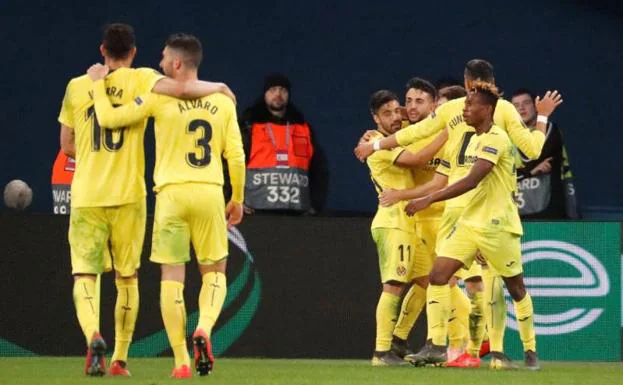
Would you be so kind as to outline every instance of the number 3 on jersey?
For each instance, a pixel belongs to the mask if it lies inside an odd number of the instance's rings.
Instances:
[[[203,135],[196,140],[195,146],[200,149],[200,155],[195,152],[190,152],[186,154],[186,162],[192,167],[200,168],[209,165],[211,161],[211,150],[209,143],[212,137],[212,128],[208,121],[197,119],[190,122],[187,128],[187,134],[193,134],[201,127]]]

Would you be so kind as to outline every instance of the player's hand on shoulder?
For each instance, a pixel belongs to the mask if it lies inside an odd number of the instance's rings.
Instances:
[[[354,152],[357,158],[363,163],[368,157],[372,155],[374,151],[372,143],[361,143],[355,148]]]
[[[563,103],[562,95],[556,90],[554,91],[547,91],[543,97],[537,96],[535,102],[536,108],[538,115],[550,116],[555,110],[559,105]]]
[[[391,189],[387,189],[383,191],[382,191],[380,195],[379,196],[379,203],[384,207],[389,207],[395,204],[400,201],[399,193],[397,190]]]
[[[244,214],[243,209],[243,204],[230,201],[226,207],[226,218],[229,226],[237,225],[241,222]]]
[[[367,130],[364,134],[360,139],[359,144],[366,143],[370,141],[378,132],[374,130]]]
[[[87,74],[92,81],[97,81],[105,78],[105,77],[109,72],[109,68],[107,65],[103,65],[99,63],[97,63],[93,65],[87,70]]]
[[[237,104],[237,100],[235,95],[231,89],[224,83],[221,83],[221,91],[219,91],[231,99],[235,105]]]

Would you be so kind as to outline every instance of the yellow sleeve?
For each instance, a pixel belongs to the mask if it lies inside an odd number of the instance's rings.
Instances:
[[[377,161],[381,161],[385,162],[389,165],[393,165],[396,160],[406,149],[399,147],[397,147],[391,150],[386,150],[376,151],[373,155]]]
[[[139,88],[137,94],[141,95],[145,93],[151,92],[156,83],[165,76],[156,70],[147,67],[137,68],[136,71],[140,80],[139,84]]]
[[[521,118],[521,117],[512,104],[505,100],[501,100],[498,103],[498,108],[502,108],[504,124],[504,126],[511,140],[525,156],[532,160],[536,159],[540,156],[545,140],[545,136],[541,131],[535,130],[531,130],[525,126]]]
[[[400,146],[407,146],[421,139],[428,137],[437,133],[447,126],[447,112],[448,108],[447,103],[440,106],[435,112],[431,113],[428,117],[421,121],[412,125],[406,127],[400,130],[396,134],[396,140]]]
[[[127,126],[140,121],[149,116],[151,112],[151,105],[156,101],[156,95],[148,93],[135,98],[135,100],[117,108],[113,107],[106,94],[105,85],[104,81],[101,80],[94,83],[93,88],[95,109],[98,121],[102,127],[117,128]]]
[[[66,89],[61,108],[58,118],[59,123],[64,125],[73,129],[75,127],[74,120],[73,111],[71,101],[71,82],[67,85]]]
[[[445,159],[441,159],[440,163],[437,167],[436,172],[443,175],[447,177],[449,177],[451,173],[451,166],[450,162]]]
[[[508,145],[508,142],[505,142],[503,138],[499,135],[486,134],[480,141],[480,145],[477,151],[476,155],[478,159],[483,159],[489,161],[496,165],[500,157],[504,150],[504,146]]]
[[[246,168],[245,158],[239,126],[235,109],[233,102],[230,101],[231,107],[231,111],[226,133],[223,155],[227,161],[230,178],[230,182],[232,187],[232,201],[238,203],[243,203],[244,199],[245,174]]]

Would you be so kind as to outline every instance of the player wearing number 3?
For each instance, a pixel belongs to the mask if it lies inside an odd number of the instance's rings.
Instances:
[[[138,119],[126,127],[114,131],[99,121],[94,109],[92,81],[85,75],[73,79],[68,83],[58,120],[61,125],[61,147],[66,154],[76,159],[76,169],[72,184],[72,196],[69,233],[72,269],[74,280],[73,297],[78,319],[88,345],[85,373],[94,377],[107,373],[104,361],[106,346],[99,332],[99,305],[96,293],[96,276],[114,267],[116,276],[117,302],[115,309],[115,346],[110,374],[127,376],[126,362],[139,307],[138,271],[143,244],[146,219],[143,140],[146,118]],[[136,53],[134,32],[132,26],[115,23],[105,28],[100,49],[106,64],[115,72],[106,78],[105,92],[114,104],[128,103],[139,95],[150,91],[183,97],[197,97],[221,90],[228,91],[225,85],[198,81],[182,83],[166,77],[150,68],[130,69]]]
[[[183,100],[151,93],[144,94],[122,107],[114,109],[106,95],[103,79],[107,68],[97,64],[88,71],[94,82],[95,109],[103,125],[110,127],[121,127],[151,116],[155,118],[156,162],[154,173],[155,189],[157,195],[151,255],[150,260],[162,265],[162,276],[160,301],[163,320],[175,357],[175,366],[172,376],[178,378],[190,377],[190,361],[185,341],[186,313],[183,294],[186,262],[190,260],[189,245],[192,241],[203,283],[199,297],[200,319],[193,337],[196,370],[202,376],[212,371],[213,361],[210,340],[211,331],[221,310],[226,294],[226,258],[228,253],[227,224],[238,224],[243,217],[242,204],[244,197],[245,159],[233,100],[222,94],[215,94],[195,100]],[[177,34],[167,39],[160,65],[165,74],[181,82],[196,81],[198,68],[202,57],[201,43],[193,35]],[[232,187],[232,198],[225,208],[223,193],[223,178],[222,155],[227,159]]]

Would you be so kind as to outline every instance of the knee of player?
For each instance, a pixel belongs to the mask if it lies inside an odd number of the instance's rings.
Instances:
[[[383,283],[383,291],[397,296],[400,296],[406,286],[406,284],[401,282],[395,281],[389,281]]]
[[[128,280],[132,280],[136,278],[138,278],[138,272],[136,269],[133,274],[129,275],[125,275],[118,271],[115,271],[115,278],[118,280],[123,280],[121,281]]]
[[[465,279],[465,284],[467,292],[469,295],[473,295],[474,293],[481,292],[484,290],[482,279],[480,276],[474,276],[476,277],[472,277]]]
[[[450,275],[447,274],[443,271],[433,269],[435,270],[432,270],[429,276],[429,284],[432,285],[439,286],[448,284],[450,279]]]
[[[89,279],[95,281],[97,278],[97,276],[93,274],[85,274],[79,273],[73,275],[74,281],[76,281],[80,279]]]
[[[527,294],[522,275],[509,278],[504,278],[505,283],[508,291],[512,299],[516,302],[521,301]]]
[[[426,289],[428,286],[429,280],[429,276],[427,275],[428,276],[417,277],[413,279],[413,283],[424,289]]]

